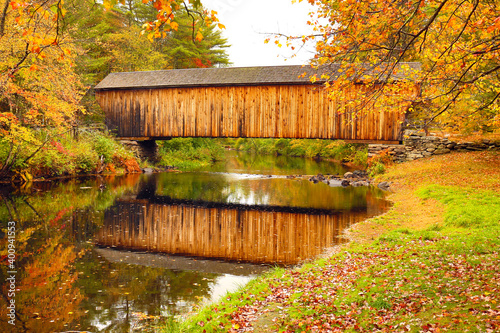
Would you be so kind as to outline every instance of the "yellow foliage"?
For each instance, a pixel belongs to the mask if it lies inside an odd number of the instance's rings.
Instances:
[[[500,103],[500,43],[498,38],[500,31],[500,7],[489,1],[433,0],[424,2],[416,0],[396,2],[390,0],[366,1],[341,0],[337,1],[310,0],[318,9],[315,15],[317,19],[309,22],[322,37],[310,36],[301,37],[303,41],[315,39],[317,53],[313,63],[318,65],[340,63],[342,67],[332,77],[341,76],[339,82],[330,82],[328,89],[347,90],[340,100],[351,99],[348,87],[357,83],[356,79],[375,83],[369,93],[355,97],[356,101],[346,104],[362,106],[379,103],[379,107],[411,102],[422,105],[420,117],[425,126],[432,124],[445,128],[450,127],[461,129],[482,129],[489,126],[498,128]],[[397,78],[397,84],[377,85],[385,77],[366,69],[366,65],[383,67],[382,71]],[[423,65],[420,74],[411,72],[409,67],[402,66],[400,73],[395,72],[395,65],[406,61],[418,61]],[[413,81],[420,82],[420,91],[406,91],[405,84]]]

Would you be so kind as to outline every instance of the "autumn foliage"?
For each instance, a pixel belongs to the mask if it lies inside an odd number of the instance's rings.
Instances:
[[[102,2],[67,0],[5,0],[0,2],[0,179],[18,172],[25,173],[41,153],[55,151],[54,146],[77,127],[102,118],[93,104],[91,87],[111,71],[150,70],[172,68],[183,65],[175,63],[176,55],[165,51],[180,29],[188,41],[182,47],[190,47],[188,60],[189,66],[207,67],[222,61],[228,62],[227,57],[218,47],[225,43],[216,27],[223,28],[216,16],[216,12],[205,10],[199,0],[182,1],[164,0],[142,0],[126,1],[106,0]],[[77,166],[74,170],[84,169],[89,170],[89,160],[97,160],[93,157],[85,156],[75,162]],[[137,170],[138,166],[128,160],[117,163],[131,170]],[[74,163],[59,163],[65,171],[66,165]],[[27,179],[32,178],[24,173],[20,178]],[[63,159],[70,156],[59,151]],[[38,174],[45,166],[35,170]],[[142,34],[140,25],[144,22]],[[213,53],[209,48],[217,48]],[[203,39],[205,33],[208,41]]]
[[[414,107],[413,112],[419,126],[426,128],[433,126],[462,130],[492,130],[500,126],[500,82],[498,74],[500,69],[500,8],[497,1],[461,0],[360,1],[346,0],[331,1],[319,0],[307,0],[318,8],[309,23],[315,28],[315,34],[309,36],[289,37],[288,42],[294,39],[300,39],[305,42],[314,40],[317,52],[313,64],[320,65],[332,63],[342,63],[340,82],[328,82],[327,87],[333,90],[356,83],[357,79],[375,83],[393,83],[383,79],[394,75],[398,62],[417,61],[423,65],[419,73],[403,72],[407,79],[420,83],[421,93],[410,97]],[[392,84],[385,84],[362,97],[366,103],[378,99],[382,100],[381,105],[392,101],[395,96],[401,96],[399,91],[387,91]],[[372,68],[378,69],[374,74]],[[325,74],[333,77],[332,73]]]

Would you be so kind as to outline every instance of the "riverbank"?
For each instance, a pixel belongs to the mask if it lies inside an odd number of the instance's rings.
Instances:
[[[500,154],[493,152],[476,152],[472,153],[456,153],[391,166],[377,181],[388,181],[395,192],[390,198],[395,204],[387,214],[353,226],[347,235],[352,241],[327,258],[317,260],[295,269],[278,269],[251,282],[238,293],[230,294],[220,302],[203,309],[180,325],[170,323],[163,331],[198,332],[232,332],[309,331],[339,332],[350,331],[370,332],[375,331],[407,332],[468,331],[492,332],[500,329],[500,196]]]
[[[92,174],[106,174],[135,173],[142,172],[139,161],[132,152],[121,145],[113,136],[97,130],[93,131],[83,131],[77,135],[69,134],[40,138],[37,145],[20,144],[16,146],[6,141],[0,141],[0,181],[4,183],[28,183],[32,181],[54,179],[65,177],[82,176]]]
[[[228,139],[228,142],[234,149],[262,154],[282,155],[296,157],[303,157],[321,159],[340,163],[354,167],[365,169],[368,163],[367,156],[367,144],[355,144],[347,143],[341,140],[302,139],[287,139],[283,138],[277,139],[263,139],[239,138],[237,139]]]
[[[189,171],[207,167],[225,159],[225,148],[232,147],[238,150],[264,155],[302,157],[339,163],[350,169],[365,169],[368,163],[366,145],[357,145],[345,143],[341,141],[321,140],[257,139],[174,138],[169,140],[159,141],[155,159],[151,161],[141,160],[138,153],[112,136],[101,131],[83,131],[77,135],[71,134],[60,135],[44,139],[40,138],[38,146],[29,145],[16,147],[6,142],[0,142],[0,183],[28,183],[32,181],[44,181],[69,177],[100,174],[138,173],[153,170],[152,163],[161,170],[174,169]]]

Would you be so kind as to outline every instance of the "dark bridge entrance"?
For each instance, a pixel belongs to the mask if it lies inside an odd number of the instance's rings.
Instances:
[[[176,137],[225,137],[342,139],[346,141],[396,143],[402,140],[402,126],[408,106],[402,106],[390,111],[368,110],[354,120],[350,112],[338,113],[343,106],[334,98],[329,98],[322,85],[310,83],[309,77],[316,70],[300,66],[191,69],[142,72],[114,73],[109,75],[96,86],[96,97],[105,112],[109,128],[115,130],[118,137],[136,140],[155,140]],[[366,88],[364,84],[354,85],[352,95]]]

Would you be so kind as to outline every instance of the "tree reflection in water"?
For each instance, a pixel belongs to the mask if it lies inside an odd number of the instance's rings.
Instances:
[[[2,230],[0,241],[1,264],[0,332],[43,332],[66,331],[119,332],[144,331],[142,318],[186,313],[195,305],[221,294],[229,284],[245,283],[252,274],[259,274],[265,267],[250,263],[277,263],[290,264],[320,253],[324,248],[341,241],[338,236],[344,228],[364,218],[378,214],[389,207],[379,190],[372,188],[333,188],[325,185],[274,177],[270,179],[259,175],[238,175],[226,165],[220,170],[231,173],[196,173],[118,176],[75,179],[57,183],[37,183],[30,189],[6,189],[1,192],[0,219]],[[8,221],[17,221],[16,327],[7,324],[6,310],[8,287],[5,281],[8,273],[6,225]],[[296,159],[288,164],[281,160],[269,164],[269,160],[243,155],[229,163],[232,167],[250,174],[255,168],[265,173],[283,174],[295,168],[313,168]],[[174,255],[144,253],[144,251],[166,252]],[[94,248],[95,243],[116,248]],[[143,252],[118,251],[116,247]]]

